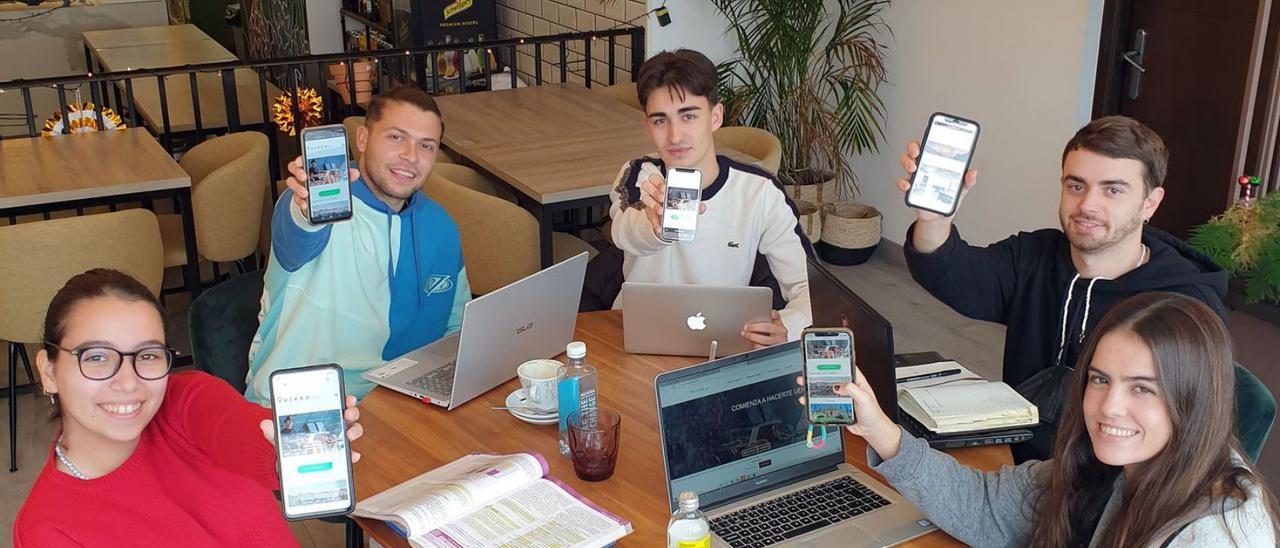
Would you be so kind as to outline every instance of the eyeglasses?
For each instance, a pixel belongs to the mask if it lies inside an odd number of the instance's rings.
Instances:
[[[164,378],[170,371],[175,350],[162,346],[154,346],[143,348],[134,352],[122,352],[113,348],[101,346],[93,346],[76,349],[65,348],[46,340],[45,342],[77,358],[80,371],[85,378],[92,380],[108,380],[115,376],[123,363],[124,357],[131,357],[134,370],[138,377],[144,380],[158,380]]]

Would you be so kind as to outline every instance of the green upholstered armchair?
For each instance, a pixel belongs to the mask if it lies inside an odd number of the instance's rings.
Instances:
[[[1236,379],[1236,424],[1237,434],[1244,450],[1251,461],[1256,463],[1274,422],[1277,408],[1276,400],[1264,384],[1244,366],[1237,363],[1235,367]]]

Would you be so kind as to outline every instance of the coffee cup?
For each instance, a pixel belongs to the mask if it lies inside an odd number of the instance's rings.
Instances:
[[[541,413],[555,413],[558,408],[557,373],[562,364],[556,360],[542,359],[528,361],[520,365],[517,370],[518,376],[526,395],[526,404],[530,411]]]

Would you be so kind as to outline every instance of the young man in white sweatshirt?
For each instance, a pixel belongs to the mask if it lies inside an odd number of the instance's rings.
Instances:
[[[723,123],[724,110],[717,97],[717,76],[715,67],[702,53],[682,48],[673,52],[662,52],[646,61],[639,69],[636,82],[639,99],[645,110],[645,126],[658,152],[658,158],[641,158],[625,164],[611,193],[612,236],[617,247],[624,252],[623,273],[627,281],[672,284],[748,286],[758,254],[764,256],[787,304],[783,309],[773,311],[771,322],[744,324],[741,336],[761,347],[798,339],[802,329],[812,324],[808,287],[806,255],[811,246],[799,228],[797,211],[773,175],[761,168],[716,155],[713,134]],[[698,169],[702,174],[700,215],[693,241],[667,241],[660,237],[665,188],[664,175],[668,166]]]

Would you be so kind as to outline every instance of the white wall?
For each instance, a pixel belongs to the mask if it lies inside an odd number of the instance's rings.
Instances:
[[[709,0],[668,0],[666,4],[673,22],[665,27],[660,27],[655,16],[649,15],[646,31],[647,53],[646,58],[662,51],[684,48],[694,49],[703,53],[714,63],[720,63],[731,58],[736,50],[737,42],[733,35],[724,33],[728,27],[728,22],[714,7]],[[648,8],[651,10],[663,5],[663,0],[648,0]]]
[[[1061,148],[1090,117],[1103,0],[1064,2],[1004,0],[915,0],[894,2],[884,15],[893,35],[886,38],[888,84],[881,89],[886,108],[885,143],[878,152],[853,159],[862,191],[859,199],[877,207],[884,215],[883,237],[901,243],[914,214],[904,206],[894,182],[902,173],[898,160],[907,141],[921,137],[928,115],[938,110],[976,119],[983,127],[974,162],[979,174],[978,183],[957,214],[957,226],[970,243],[984,244],[999,240],[1018,231],[1057,226]]]
[[[1103,0],[1052,1],[1000,0],[896,0],[883,15],[893,34],[883,36],[888,46],[887,59],[888,83],[881,89],[886,109],[885,140],[879,153],[853,159],[862,191],[859,199],[877,207],[885,215],[884,236],[900,244],[913,217],[893,183],[901,173],[897,160],[908,140],[921,138],[928,114],[940,110],[976,119],[983,125],[974,165],[979,169],[979,182],[957,215],[957,224],[968,241],[979,244],[994,242],[1016,232],[1057,225],[1056,214],[1061,151],[1069,137],[1090,118]],[[670,0],[667,5],[674,21],[669,27],[659,27],[651,16],[648,31],[648,53],[688,46],[702,51],[717,63],[731,57],[737,41],[722,32],[728,25],[707,0]],[[663,0],[649,0],[649,8],[660,6]]]

